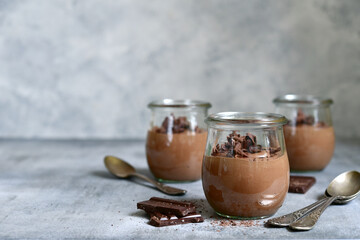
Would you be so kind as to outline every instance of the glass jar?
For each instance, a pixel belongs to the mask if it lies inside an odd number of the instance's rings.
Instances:
[[[289,185],[289,165],[284,142],[283,130],[283,126],[287,121],[285,117],[279,114],[259,113],[223,112],[208,116],[206,122],[208,125],[208,135],[204,159],[202,169],[202,180],[204,192],[209,203],[218,215],[229,218],[242,219],[249,219],[264,218],[273,215],[281,206],[287,193]]]
[[[273,101],[275,105],[277,113],[285,115],[289,120],[288,124],[284,126],[284,130],[287,152],[288,152],[290,167],[291,171],[318,171],[324,169],[329,163],[333,155],[335,144],[335,138],[331,115],[330,106],[333,102],[332,100],[308,95],[294,95],[285,95],[277,98]]]
[[[204,121],[207,115],[207,111],[211,107],[211,103],[200,101],[163,99],[165,100],[151,102],[148,106],[152,112],[150,127],[147,134],[146,147],[146,152],[147,160],[150,170],[158,181],[176,182],[193,181],[200,179],[201,175],[201,164],[207,136],[206,125]]]

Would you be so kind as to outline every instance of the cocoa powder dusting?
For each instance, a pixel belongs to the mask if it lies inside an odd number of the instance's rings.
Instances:
[[[258,220],[229,220],[225,219],[223,220],[215,220],[211,221],[211,225],[213,226],[228,227],[236,227],[234,226],[243,227],[247,227],[260,226],[261,224],[262,223]]]

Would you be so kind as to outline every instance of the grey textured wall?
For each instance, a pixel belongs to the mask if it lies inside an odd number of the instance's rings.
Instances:
[[[162,98],[189,98],[210,101],[213,105],[211,112],[227,110],[244,111],[273,111],[272,99],[277,95],[287,93],[307,93],[334,98],[333,115],[337,136],[360,137],[360,1],[307,1],[265,1],[151,0],[130,0],[126,1],[94,0],[81,1],[59,0],[0,0],[0,137],[91,138],[144,138],[150,114],[146,106],[149,101]]]

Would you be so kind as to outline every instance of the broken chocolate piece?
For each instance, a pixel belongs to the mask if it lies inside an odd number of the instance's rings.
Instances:
[[[195,207],[192,203],[173,200],[153,197],[146,201],[140,202],[137,204],[137,208],[144,210],[150,215],[150,219],[149,224],[158,227],[182,224],[203,222],[204,220],[200,214],[196,213]]]
[[[317,180],[313,177],[305,176],[290,176],[290,181],[289,188],[288,192],[295,193],[306,193],[316,181]]]
[[[137,203],[137,208],[145,211],[149,213],[158,212],[165,215],[175,215],[181,217],[185,216],[190,213],[195,212],[195,207],[192,203],[173,200],[160,198],[156,197],[153,197],[149,199],[149,200]]]
[[[194,212],[182,217],[178,217],[174,215],[166,215],[156,212],[152,213],[150,213],[150,219],[149,224],[158,227],[173,225],[183,224],[190,223],[196,223],[203,222],[204,220],[201,215]]]

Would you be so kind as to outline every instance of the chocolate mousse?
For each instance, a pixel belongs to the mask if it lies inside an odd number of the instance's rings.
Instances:
[[[206,143],[207,131],[196,126],[192,126],[185,116],[176,118],[172,113],[169,117],[166,117],[160,127],[155,126],[150,130],[148,132],[146,146],[146,154],[149,167],[154,176],[159,180],[176,181],[192,181],[200,179],[201,175],[201,163]]]
[[[204,156],[202,176],[204,192],[209,203],[216,212],[220,215],[228,217],[241,218],[251,218],[266,217],[274,214],[284,201],[289,185],[289,166],[286,152],[281,151],[281,147],[270,147],[266,148],[258,144],[254,135],[247,133],[244,137],[234,132],[227,137],[227,142],[214,146],[210,156]],[[281,146],[273,141],[270,145]]]
[[[333,126],[330,126],[324,122],[316,122],[313,116],[306,116],[302,110],[298,110],[296,118],[284,126],[284,133],[287,151],[289,157],[290,169],[294,171],[312,171],[321,170],[327,166],[331,159],[334,151],[335,143],[335,138]]]

